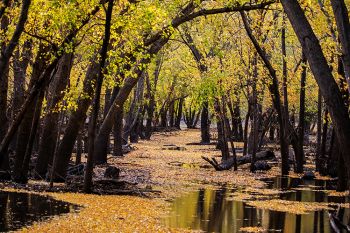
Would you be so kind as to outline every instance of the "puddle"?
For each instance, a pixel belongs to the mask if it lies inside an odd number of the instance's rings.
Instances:
[[[77,211],[79,207],[75,205],[68,203],[56,200],[50,197],[34,194],[11,192],[0,191],[0,232],[3,232],[17,230],[25,226],[31,225],[33,222],[46,220],[51,216],[63,214],[75,211]]]
[[[253,227],[258,226],[263,228],[270,232],[317,233],[328,233],[332,232],[330,225],[328,210],[323,210],[301,215],[269,210],[252,207],[241,201],[231,200],[234,190],[223,188],[217,190],[207,189],[203,189],[189,193],[174,200],[171,206],[171,211],[168,217],[163,219],[163,223],[167,226],[174,228],[183,228],[197,230],[201,230],[207,232],[241,232],[239,228],[246,227]],[[279,194],[277,198],[285,200],[307,202],[342,202],[347,201],[342,197],[329,197],[325,192],[320,191],[328,189],[334,184],[330,181],[307,180],[279,177],[271,180],[266,180],[268,188],[273,188],[283,190],[290,190],[290,192]],[[339,217],[345,223],[349,223],[350,217],[350,209],[340,209],[340,213]]]

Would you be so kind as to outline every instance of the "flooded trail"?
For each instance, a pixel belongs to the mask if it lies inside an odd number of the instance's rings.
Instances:
[[[54,214],[53,218],[44,217],[32,221],[38,221],[22,230],[26,232],[178,232],[198,231],[213,232],[241,232],[245,230],[260,230],[260,232],[315,232],[326,233],[330,232],[328,210],[338,208],[335,204],[328,208],[328,203],[344,202],[343,194],[337,196],[331,190],[332,181],[294,179],[277,177],[280,173],[277,160],[270,164],[274,167],[269,171],[253,173],[249,172],[249,164],[239,166],[238,171],[215,171],[201,156],[215,157],[220,161],[220,151],[215,148],[215,144],[207,145],[200,145],[200,131],[197,129],[172,132],[155,133],[150,141],[142,141],[132,146],[136,149],[122,157],[108,156],[108,164],[98,166],[94,169],[95,179],[101,179],[108,165],[120,168],[120,176],[119,180],[134,184],[137,189],[151,191],[142,196],[114,195],[88,195],[80,193],[44,193],[52,196],[57,200],[72,203],[83,207],[77,212],[59,215],[61,210],[66,211],[72,207],[65,207],[49,210],[45,209],[45,199],[42,205],[44,213],[48,216]],[[20,208],[14,207],[8,208],[3,212],[30,210],[35,207],[28,207],[35,196],[31,196],[27,201],[18,201],[23,204]],[[339,210],[341,218],[344,223],[348,223],[349,215],[349,206],[344,204]],[[22,222],[23,216],[8,218],[8,214],[3,214],[5,221],[9,223],[11,219]],[[30,181],[29,186],[45,185],[45,182]],[[1,229],[10,229],[9,224]],[[236,148],[243,147],[237,142]],[[3,200],[11,200],[7,195]],[[34,214],[29,211],[29,216]]]
[[[241,232],[245,229],[258,232],[276,232],[297,233],[299,232],[330,233],[334,232],[330,225],[329,213],[338,211],[338,216],[344,223],[348,223],[350,218],[350,208],[337,207],[336,203],[341,203],[348,202],[348,198],[327,195],[327,192],[330,186],[334,185],[334,181],[315,180],[305,180],[297,178],[280,177],[265,180],[269,189],[282,191],[277,195],[261,195],[251,196],[252,200],[262,200],[266,201],[266,208],[258,208],[249,204],[249,201],[232,198],[236,192],[241,192],[244,190],[230,189],[223,187],[219,189],[201,189],[197,191],[191,192],[176,199],[172,203],[170,215],[164,219],[164,224],[170,227],[178,227],[186,229],[199,230],[207,232],[220,232],[224,233],[233,232]],[[331,203],[329,206],[333,210],[328,210],[324,209],[316,211],[310,211],[304,214],[297,214],[289,212],[270,210],[268,209],[274,209],[268,201],[276,199],[284,200],[293,202],[318,203],[326,204]],[[290,208],[297,208],[291,204]]]
[[[48,220],[50,217],[77,211],[80,207],[66,202],[56,200],[48,196],[44,196],[35,194],[27,193],[12,192],[0,191],[0,232],[13,231],[32,224],[33,222],[40,221]]]

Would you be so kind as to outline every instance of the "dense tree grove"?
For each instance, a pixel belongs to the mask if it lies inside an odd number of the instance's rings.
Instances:
[[[338,190],[347,190],[350,173],[350,122],[349,109],[350,79],[350,26],[347,1],[343,0],[286,0],[228,1],[178,0],[174,1],[98,0],[25,0],[21,1],[3,0],[0,6],[1,30],[0,79],[0,153],[1,179],[27,184],[28,179],[42,179],[54,182],[66,181],[67,169],[80,164],[85,166],[84,191],[91,192],[94,165],[107,163],[107,155],[122,156],[125,145],[151,139],[154,131],[197,127],[201,129],[201,144],[209,144],[214,139],[222,153],[222,163],[233,161],[230,167],[237,171],[237,152],[251,155],[251,172],[255,171],[256,156],[268,146],[274,145],[281,157],[281,174],[286,175],[291,170],[302,174],[306,155],[315,159],[316,169],[320,174],[338,177]]]

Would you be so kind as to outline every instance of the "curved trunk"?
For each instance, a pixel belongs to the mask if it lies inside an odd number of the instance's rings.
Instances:
[[[0,68],[0,109],[3,109],[0,112],[0,123],[1,121],[0,130],[0,140],[3,140],[6,134],[8,127],[8,121],[6,113],[7,107],[8,82],[9,63],[14,51],[18,44],[18,42],[23,31],[28,17],[28,13],[31,2],[31,0],[23,0],[22,3],[21,10],[17,24],[15,29],[10,40],[7,44],[1,43]],[[9,19],[7,15],[3,15],[9,1],[3,5],[1,24],[1,28],[3,32],[7,31],[9,23]]]
[[[301,44],[315,78],[317,82],[332,118],[335,127],[337,139],[338,139],[344,161],[346,165],[348,174],[350,174],[350,144],[348,143],[350,140],[350,120],[349,115],[338,86],[334,79],[331,71],[318,40],[311,27],[302,9],[296,0],[281,0],[284,9]]]
[[[42,104],[44,96],[45,91],[41,90],[38,96],[38,100],[36,102],[35,110],[31,127],[30,134],[25,154],[20,172],[18,174],[14,173],[14,178],[15,182],[23,183],[27,183],[28,179],[28,174],[30,161],[34,144],[34,142],[35,138],[39,136],[37,133],[40,119],[40,116],[42,108]]]
[[[88,69],[86,75],[84,82],[83,89],[82,93],[78,100],[77,106],[78,106],[76,110],[72,112],[70,116],[65,130],[64,135],[59,145],[56,158],[54,158],[53,167],[54,172],[53,177],[53,181],[61,181],[65,179],[67,167],[72,153],[77,136],[84,123],[85,123],[87,111],[91,103],[91,98],[85,96],[92,96],[94,91],[92,83],[96,80],[99,64],[93,60]]]
[[[13,89],[12,112],[11,116],[13,120],[14,119],[23,103],[24,103],[25,95],[25,85],[26,73],[31,58],[32,52],[31,43],[30,41],[26,41],[23,46],[22,52],[18,49],[15,53],[13,60],[14,85]],[[15,150],[16,142],[16,136],[14,136],[14,141],[13,139],[10,148],[14,150]]]
[[[22,168],[23,161],[25,154],[31,130],[35,110],[35,106],[43,101],[43,97],[36,96],[34,101],[32,101],[27,111],[24,116],[17,133],[17,141],[15,153],[14,176],[17,177],[19,176]],[[33,65],[33,69],[31,78],[28,90],[31,90],[38,79],[44,70],[46,65],[45,64],[48,58],[45,55],[49,48],[41,45]]]
[[[344,1],[345,0],[331,0],[331,3],[334,14],[340,41],[341,45],[342,53],[342,60],[345,73],[345,77],[347,81],[348,87],[348,91],[350,94],[350,25],[348,13],[348,10]]]
[[[47,95],[48,100],[48,104],[47,113],[44,119],[44,124],[41,137],[39,144],[39,150],[37,163],[35,167],[35,173],[41,177],[44,177],[47,171],[47,166],[52,164],[53,156],[57,141],[58,125],[57,123],[59,119],[59,110],[57,104],[63,99],[64,95],[63,91],[64,91],[68,84],[73,61],[73,53],[69,53],[64,55],[61,59],[57,72],[52,82],[49,87],[49,92]]]

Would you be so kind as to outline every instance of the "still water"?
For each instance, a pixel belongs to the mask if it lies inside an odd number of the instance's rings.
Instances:
[[[235,201],[230,198],[234,190],[223,188],[217,190],[207,189],[203,189],[189,193],[179,198],[175,199],[172,205],[170,215],[164,219],[164,224],[170,227],[191,229],[209,232],[240,232],[241,227],[261,226],[270,232],[303,233],[326,233],[333,232],[331,229],[327,210],[312,212],[308,214],[300,215],[268,210],[259,209],[252,207],[241,201]],[[321,181],[284,178],[279,177],[272,180],[266,180],[268,188],[273,188],[294,191],[280,194],[278,198],[286,200],[309,202],[345,202],[344,198],[334,197],[328,197],[326,193],[320,190],[329,189],[332,184],[329,182]],[[340,218],[342,218],[344,223],[349,223],[350,212],[349,209],[340,209]],[[293,190],[295,188],[301,188],[304,190]]]
[[[0,191],[0,232],[12,231],[29,225],[36,221],[41,221],[49,218],[50,216],[63,214],[78,210],[78,206],[70,204],[65,202],[59,201],[49,197],[33,194],[12,192],[8,192]]]

